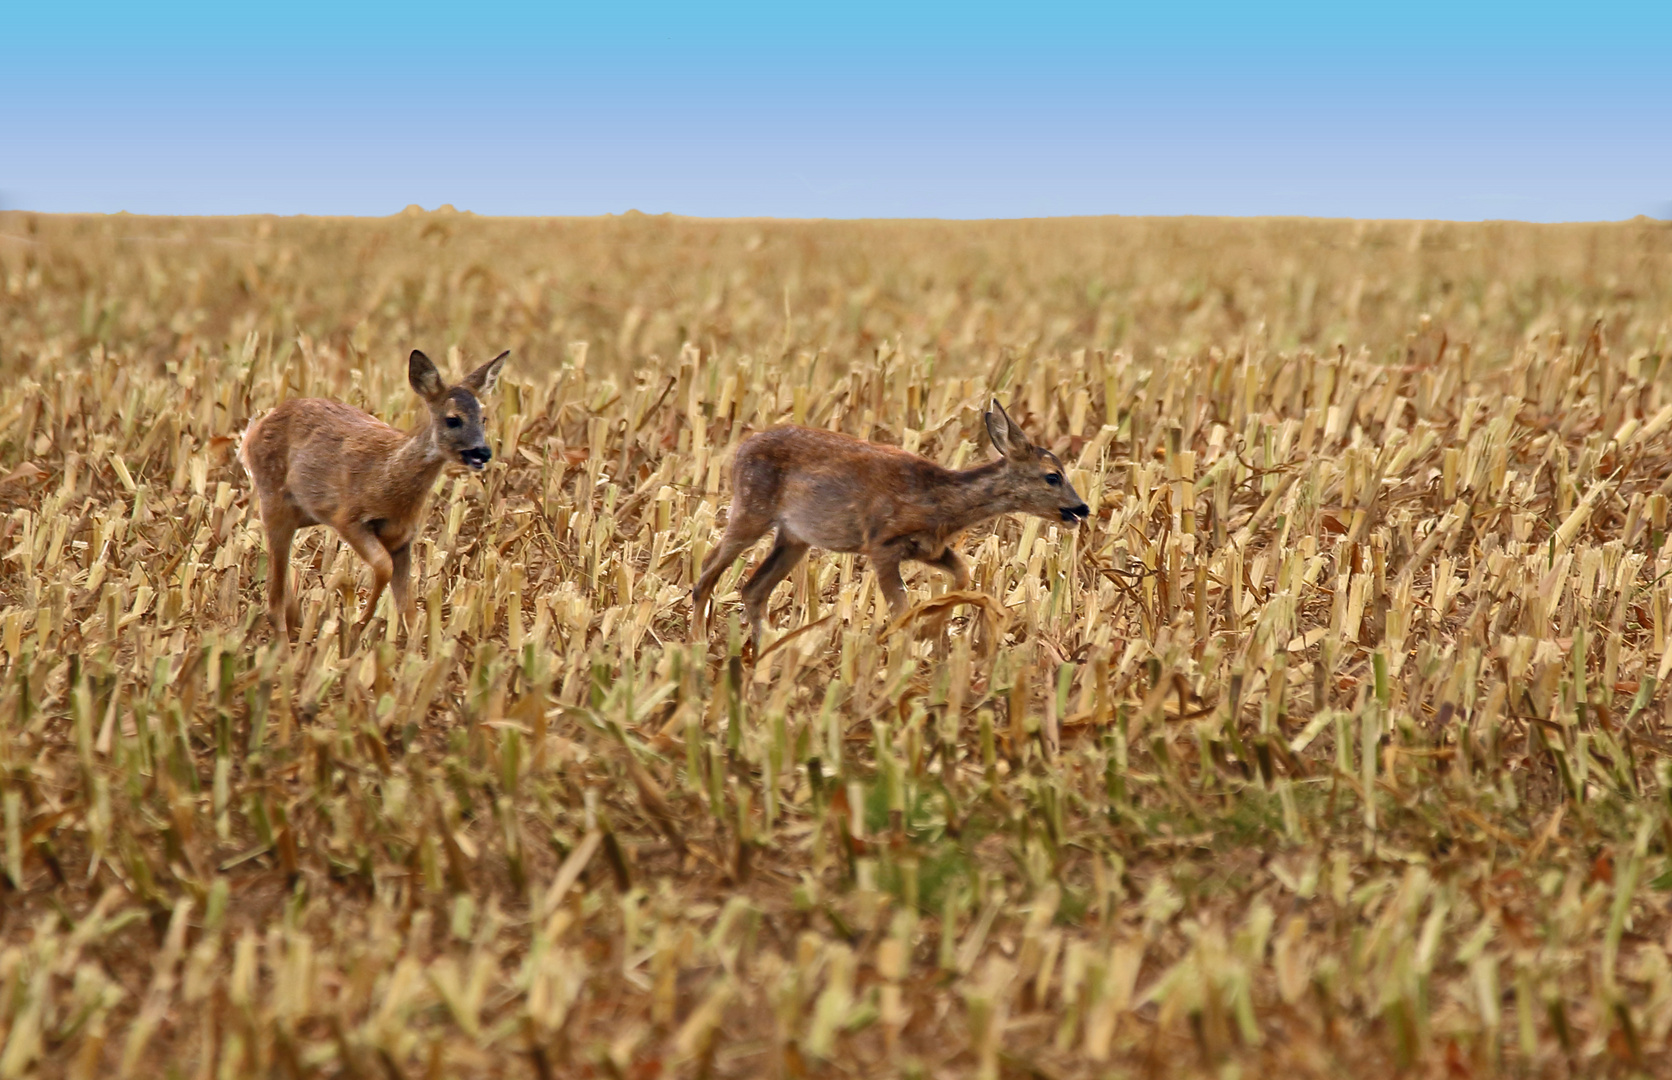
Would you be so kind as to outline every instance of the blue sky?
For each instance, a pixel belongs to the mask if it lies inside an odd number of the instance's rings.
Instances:
[[[109,5],[14,3],[0,13],[0,207],[59,211],[374,214],[445,203],[487,214],[594,214],[629,210],[720,216],[968,218],[1117,213],[1598,220],[1672,211],[1672,4],[1060,4],[461,4]]]

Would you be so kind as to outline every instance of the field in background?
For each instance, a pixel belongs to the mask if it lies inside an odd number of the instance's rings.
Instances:
[[[381,220],[72,218],[0,213],[0,1077],[1083,1077],[1113,1075],[1632,1075],[1672,1069],[1672,775],[1667,498],[1672,489],[1672,230],[1655,223],[1585,226],[1115,219],[977,224],[498,220],[435,212]],[[1095,512],[1087,529],[1003,518],[962,543],[990,609],[926,610],[895,632],[862,560],[817,553],[777,591],[764,655],[740,657],[735,571],[723,581],[714,639],[689,642],[687,589],[725,514],[729,452],[746,432],[791,419],[907,446],[950,465],[986,459],[979,411],[992,393],[1065,460]],[[409,645],[381,619],[358,644],[346,632],[370,575],[325,529],[297,537],[303,628],[288,652],[273,647],[260,613],[268,566],[250,489],[230,452],[247,420],[287,396],[327,394],[404,425],[418,416],[403,357],[416,346],[460,372],[507,347],[514,354],[488,416],[496,460],[485,476],[445,475],[414,560],[422,626]],[[914,603],[945,591],[943,576],[907,571]]]

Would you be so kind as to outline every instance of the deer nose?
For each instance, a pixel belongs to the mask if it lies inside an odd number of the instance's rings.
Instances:
[[[476,470],[482,469],[492,458],[491,449],[484,445],[477,447],[472,447],[461,452],[461,458],[466,465]]]
[[[1066,523],[1073,525],[1089,517],[1089,506],[1083,502],[1075,506],[1062,508],[1060,512],[1062,520]]]

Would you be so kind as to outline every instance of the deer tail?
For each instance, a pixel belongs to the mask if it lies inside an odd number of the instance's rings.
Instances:
[[[247,475],[254,479],[254,472],[249,457],[249,449],[251,436],[256,430],[260,422],[259,418],[249,423],[239,437],[239,444],[237,456]]]

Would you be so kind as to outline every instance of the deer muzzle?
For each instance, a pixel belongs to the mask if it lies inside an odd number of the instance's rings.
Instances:
[[[1059,512],[1063,522],[1070,525],[1076,525],[1089,516],[1089,506],[1083,502],[1075,506],[1061,508]]]
[[[462,462],[473,470],[481,471],[492,458],[491,449],[484,445],[477,447],[473,447],[459,452]]]

